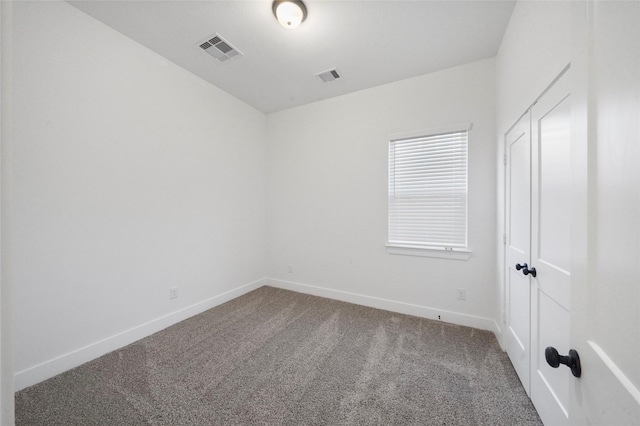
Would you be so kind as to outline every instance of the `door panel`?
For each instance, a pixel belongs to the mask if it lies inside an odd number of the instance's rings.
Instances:
[[[543,422],[548,425],[557,425],[568,424],[569,389],[572,377],[569,368],[564,367],[555,369],[549,366],[546,362],[544,350],[548,346],[555,347],[560,354],[567,354],[570,348],[569,344],[570,340],[569,327],[561,325],[570,323],[570,312],[545,293],[538,287],[534,287],[535,294],[532,299],[536,305],[537,313],[533,315],[536,325],[535,335],[533,339],[532,347],[537,347],[537,350],[532,351],[532,363],[531,398]]]
[[[528,257],[530,244],[530,145],[529,130],[524,123],[521,128],[513,129],[519,133],[512,142],[508,142],[508,163],[510,179],[509,204],[510,209],[508,233],[510,249],[516,251],[520,254]],[[525,120],[529,121],[529,116],[527,115]],[[526,258],[521,262],[527,262]]]
[[[569,386],[571,378],[568,368],[554,369],[547,364],[544,354],[546,347],[553,346],[562,354],[568,354],[570,338],[570,251],[571,149],[570,69],[557,80],[532,108],[532,167],[531,266],[536,268],[537,274],[532,280],[531,355],[531,398],[542,420],[547,424],[559,425],[568,424]]]
[[[529,309],[530,299],[530,292],[528,279],[514,269],[509,269],[507,300],[508,315],[507,334],[507,351],[510,357],[512,363],[523,385],[528,393],[529,379],[530,325],[530,313]]]
[[[506,325],[505,348],[525,389],[529,395],[530,368],[530,279],[515,268],[516,264],[528,263],[530,259],[530,117],[527,112],[506,136],[505,142],[506,164],[506,210],[505,289],[505,317]]]
[[[538,121],[539,147],[539,206],[538,213],[539,233],[538,237],[539,245],[539,260],[564,271],[570,271],[570,226],[571,198],[570,115],[570,106],[569,99],[565,98]],[[539,104],[533,107],[537,113],[543,105]]]

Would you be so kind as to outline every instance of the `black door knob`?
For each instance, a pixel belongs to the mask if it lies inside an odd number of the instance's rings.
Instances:
[[[520,271],[521,269],[524,275],[526,275],[530,274],[534,277],[536,277],[537,273],[535,268],[530,268],[529,270],[527,263],[523,263],[522,265],[518,263],[518,264],[515,265],[516,270]]]
[[[572,374],[576,377],[581,377],[581,368],[580,359],[578,353],[573,349],[569,350],[569,355],[565,356],[559,355],[558,351],[553,347],[547,347],[545,350],[545,357],[547,362],[550,366],[554,368],[558,368],[560,364],[568,366],[571,370]]]

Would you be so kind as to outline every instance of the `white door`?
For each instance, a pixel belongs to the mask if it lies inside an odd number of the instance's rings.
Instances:
[[[566,71],[538,100],[528,113],[524,115],[506,136],[506,223],[505,276],[506,350],[523,385],[546,425],[566,425],[569,420],[569,388],[573,377],[568,367],[554,368],[547,363],[545,353],[546,347],[553,347],[561,355],[567,355],[570,348],[571,246],[570,222],[571,218],[571,121],[570,72]]]
[[[571,73],[569,69],[556,81],[531,109],[532,160],[531,235],[531,268],[535,268],[535,277],[531,278],[531,398],[543,422],[547,425],[563,425],[569,423],[569,388],[573,377],[569,368],[561,365],[553,369],[546,361],[545,349],[552,346],[560,355],[568,355],[570,349],[571,245],[571,195],[572,173],[571,140]]]
[[[576,163],[574,189],[577,207],[572,215],[572,308],[571,343],[581,356],[582,378],[573,381],[570,391],[572,423],[599,425],[640,425],[640,2],[595,1],[591,2],[575,2],[572,7],[574,17],[572,37],[581,43],[572,53],[577,89],[573,91],[574,135],[572,150]]]
[[[505,292],[505,319],[506,323],[505,348],[528,395],[530,395],[529,379],[530,373],[530,278],[522,273],[522,266],[530,264],[530,225],[531,181],[530,170],[531,158],[530,117],[527,112],[506,135],[505,153],[506,157],[506,205]]]

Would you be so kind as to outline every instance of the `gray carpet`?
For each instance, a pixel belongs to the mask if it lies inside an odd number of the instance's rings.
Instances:
[[[16,416],[18,425],[337,425],[539,425],[540,420],[524,391],[507,357],[500,349],[492,333],[268,287],[263,287],[16,394]]]

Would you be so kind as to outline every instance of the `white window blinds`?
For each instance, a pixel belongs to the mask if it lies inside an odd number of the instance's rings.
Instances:
[[[389,174],[388,229],[389,245],[405,247],[450,249],[467,247],[467,153],[468,131],[463,130],[419,137],[391,140],[389,151]]]

